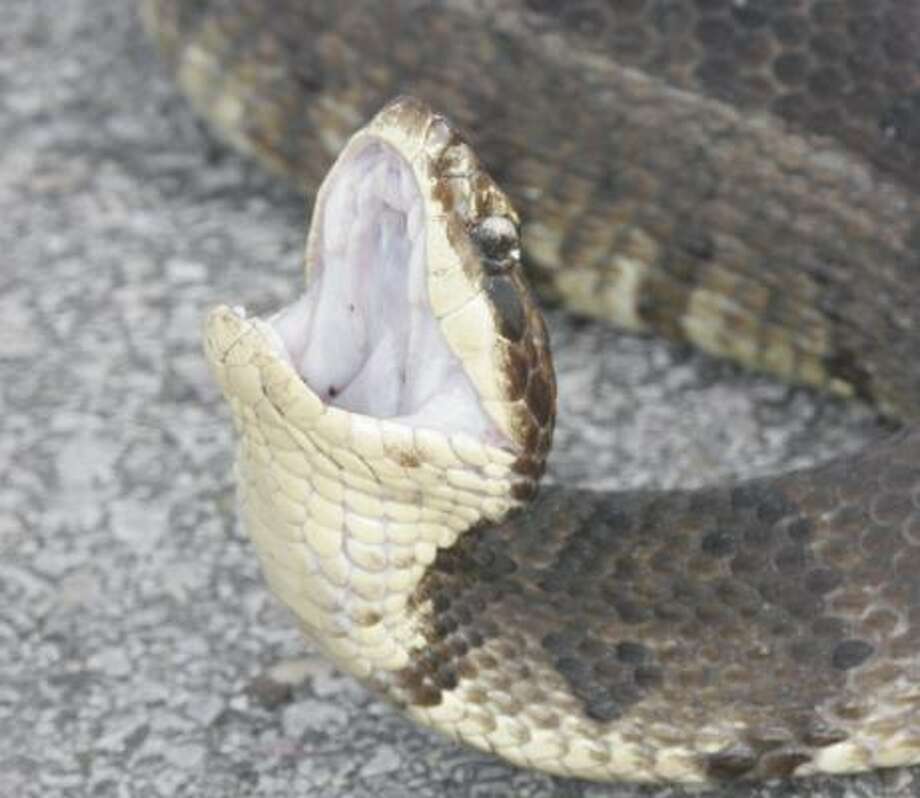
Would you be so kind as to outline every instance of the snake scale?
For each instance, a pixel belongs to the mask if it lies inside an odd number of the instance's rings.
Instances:
[[[693,782],[857,771],[920,761],[920,434],[920,143],[920,6],[913,0],[571,0],[318,1],[142,0],[142,14],[185,94],[223,137],[313,193],[341,150],[313,205],[305,296],[266,320],[223,306],[206,323],[207,358],[232,408],[241,444],[237,464],[241,511],[272,587],[328,656],[428,725],[526,767],[595,779]],[[599,493],[555,485],[536,489],[553,430],[555,387],[545,328],[521,272],[522,257],[537,291],[582,313],[675,338],[794,381],[872,402],[901,429],[863,451],[814,469],[695,491]]]

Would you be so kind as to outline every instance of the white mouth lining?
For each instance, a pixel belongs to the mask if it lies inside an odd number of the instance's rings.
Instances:
[[[267,320],[284,346],[281,353],[324,402],[348,411],[447,433],[464,432],[492,443],[504,439],[483,409],[477,393],[458,358],[450,350],[428,302],[424,201],[411,168],[397,152],[381,141],[372,141],[339,159],[327,180],[313,223],[318,227],[306,294]]]

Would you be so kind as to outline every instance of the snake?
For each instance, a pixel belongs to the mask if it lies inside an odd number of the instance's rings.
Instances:
[[[205,321],[204,351],[236,426],[239,510],[271,588],[327,657],[426,726],[523,767],[594,780],[702,783],[851,772],[920,763],[920,6],[906,0],[765,0],[467,1],[141,0],[141,15],[182,91],[219,136],[315,197],[306,248],[305,293],[267,317],[224,304]],[[861,450],[808,469],[689,490],[603,491],[539,482],[553,435],[556,390],[548,334],[535,296],[640,333],[661,334],[796,383],[870,403],[897,425]]]

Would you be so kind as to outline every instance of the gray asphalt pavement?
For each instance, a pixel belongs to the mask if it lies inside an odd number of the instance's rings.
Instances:
[[[254,555],[233,514],[230,424],[200,354],[199,325],[206,307],[227,300],[267,309],[297,295],[303,232],[303,201],[204,135],[160,68],[126,0],[1,0],[0,31],[0,797],[117,796],[566,796],[666,796],[681,790],[593,785],[522,772],[418,729],[314,654],[263,585]],[[551,477],[613,486],[686,485],[800,465],[858,445],[874,426],[870,413],[749,375],[676,347],[624,336],[552,315],[562,394],[561,420]],[[920,794],[910,772],[735,789],[734,795],[813,796]]]

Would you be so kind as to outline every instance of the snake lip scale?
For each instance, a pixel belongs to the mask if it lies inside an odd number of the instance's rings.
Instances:
[[[219,307],[208,318],[204,340],[209,363],[232,408],[240,443],[237,464],[240,510],[271,587],[328,656],[430,727],[525,766],[596,779],[699,781],[851,771],[913,762],[919,755],[917,665],[912,627],[920,490],[916,434],[906,430],[864,454],[858,469],[846,460],[807,472],[693,492],[605,494],[553,486],[535,491],[552,435],[555,387],[546,329],[521,273],[518,217],[460,134],[419,100],[400,96],[350,139],[319,191],[307,244],[305,296],[267,319],[248,318],[243,310]],[[877,553],[884,550],[888,580],[879,581]]]

